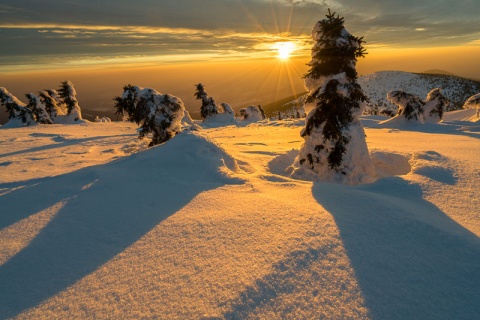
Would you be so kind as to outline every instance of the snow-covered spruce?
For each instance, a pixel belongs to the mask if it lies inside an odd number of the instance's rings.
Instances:
[[[266,119],[266,116],[265,111],[261,105],[258,105],[258,108],[261,114],[262,118],[262,119]]]
[[[387,100],[399,107],[398,113],[395,117],[384,122],[385,123],[398,123],[402,122],[409,123],[437,123],[442,120],[444,112],[450,104],[450,102],[446,97],[442,95],[440,88],[435,88],[428,93],[426,98],[423,102],[418,96],[402,91],[390,91],[387,95]]]
[[[472,96],[464,103],[463,108],[464,109],[475,109],[476,107],[476,114],[477,118],[480,118],[480,93],[477,94]]]
[[[4,87],[0,87],[0,105],[5,106],[6,110],[9,115],[9,122],[4,126],[9,127],[30,126],[36,124],[35,120],[34,115],[30,109],[13,95]]]
[[[235,122],[235,114],[233,110],[229,104],[222,102],[217,108],[218,113],[207,117],[204,119],[204,123],[209,123],[213,124],[226,125],[231,124]]]
[[[62,82],[58,93],[61,100],[64,103],[67,110],[67,115],[71,123],[82,119],[81,111],[80,107],[76,98],[76,92],[73,83],[69,81]]]
[[[240,110],[240,116],[241,120],[254,122],[263,120],[264,118],[262,113],[260,109],[256,106],[253,105],[248,107]]]
[[[56,121],[57,117],[65,115],[65,113],[61,106],[61,102],[59,105],[58,93],[54,90],[44,90],[39,93],[39,96],[41,100],[41,101],[45,106],[46,110],[50,117],[54,123],[58,122]],[[53,97],[50,93],[51,92],[55,97],[56,95],[57,99]]]
[[[427,95],[423,109],[424,109],[424,114],[425,122],[436,123],[440,122],[442,120],[444,112],[448,109],[450,102],[441,92],[441,88],[435,88],[430,91]]]
[[[54,99],[57,104],[59,108],[60,108],[65,111],[64,112],[66,115],[66,109],[64,101],[62,100],[58,91],[53,89],[49,89],[45,90],[50,96],[50,97]]]
[[[201,111],[201,116],[204,122],[217,125],[220,124],[230,124],[235,122],[235,113],[229,104],[222,102],[218,107],[213,98],[208,96],[202,83],[194,85],[196,86],[196,91],[194,95],[197,100],[202,100]]]
[[[403,91],[390,91],[387,95],[387,100],[392,103],[396,104],[399,108],[398,115],[394,118],[400,117],[407,120],[407,121],[419,123],[424,123],[424,111],[423,107],[425,104],[425,102],[415,95],[410,94]]]
[[[152,132],[153,136],[149,146],[153,146],[167,141],[181,131],[181,122],[185,114],[185,108],[182,100],[172,95],[159,93],[154,89],[137,87],[139,86],[125,85],[122,97],[114,97],[116,102],[115,107],[117,109],[116,114],[124,115],[125,112],[128,116],[128,120],[136,123],[142,127],[139,130],[139,138],[141,139]]]
[[[188,126],[192,126],[194,123],[194,122],[189,112],[185,109],[184,111],[184,115],[181,121],[182,125]]]
[[[205,90],[205,86],[201,83],[195,84],[196,90],[194,94],[195,98],[202,101],[201,110],[201,116],[204,120],[211,116],[218,114],[218,109],[216,104],[213,98],[208,96],[208,95]]]
[[[365,107],[366,97],[357,81],[356,62],[358,57],[364,57],[363,39],[352,36],[344,27],[344,19],[329,11],[326,18],[316,23],[312,31],[312,37],[315,43],[312,49],[312,59],[309,64],[310,69],[305,76],[305,84],[309,94],[306,102],[315,104],[314,109],[310,111],[306,119],[306,124],[300,134],[305,140],[293,166],[292,176],[301,179],[329,181],[350,184],[366,183],[373,179],[374,171],[366,143],[364,130],[359,118]]]
[[[46,107],[38,96],[32,93],[28,93],[30,94],[26,94],[26,96],[29,102],[28,103],[27,108],[29,108],[32,112],[37,123],[44,124],[53,124],[53,122],[48,113]]]

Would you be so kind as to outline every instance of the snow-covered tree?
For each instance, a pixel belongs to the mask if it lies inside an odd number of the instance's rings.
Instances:
[[[358,57],[364,57],[363,39],[352,36],[344,27],[344,19],[329,11],[327,18],[317,22],[312,31],[312,37],[315,43],[312,49],[312,59],[309,64],[310,68],[305,77],[305,84],[309,92],[306,102],[315,104],[315,108],[307,115],[305,128],[300,132],[305,141],[296,160],[297,168],[292,175],[300,177],[313,174],[320,180],[334,181],[346,183],[361,183],[369,180],[373,171],[373,167],[366,144],[364,130],[359,118],[363,111],[368,100],[357,81],[356,62]]]
[[[476,107],[476,114],[477,118],[480,118],[480,93],[479,93],[475,95],[474,95],[467,99],[463,106],[463,109],[475,109]]]
[[[261,112],[257,106],[256,106],[253,105],[246,108],[241,109],[240,111],[240,115],[242,119],[243,120],[255,122],[256,121],[260,121],[264,119]]]
[[[468,98],[465,102],[463,106],[463,109],[471,109],[480,107],[480,93],[477,94],[472,96]]]
[[[59,104],[59,100],[54,98],[50,95],[49,91],[51,91],[53,95],[58,96],[55,90],[44,90],[39,93],[39,94],[41,101],[45,106],[48,113],[53,122],[55,122],[57,117],[60,116],[64,115],[64,114],[63,110]]]
[[[28,93],[30,94],[26,94],[26,96],[28,100],[27,108],[29,108],[32,112],[37,123],[46,124],[53,124],[53,122],[48,113],[46,107],[38,96],[32,93]]]
[[[427,95],[423,109],[424,109],[424,117],[426,122],[436,123],[442,120],[444,111],[446,110],[450,103],[450,102],[446,97],[442,95],[440,88],[435,88],[430,91]]]
[[[407,93],[403,91],[390,91],[387,95],[387,100],[392,103],[397,105],[399,108],[398,115],[404,118],[409,121],[415,122],[424,123],[424,111],[423,106],[426,104],[420,98],[414,95]]]
[[[192,126],[194,123],[194,122],[189,112],[185,109],[184,111],[184,115],[181,121],[182,125],[188,126]]]
[[[63,115],[67,113],[67,110],[64,102],[61,98],[60,95],[57,90],[52,89],[49,89],[45,90],[55,101],[57,105],[62,111]]]
[[[72,121],[77,121],[82,119],[81,111],[80,107],[76,98],[76,92],[73,83],[69,81],[62,82],[59,90],[58,91],[59,96],[65,105],[67,109],[67,114]]]
[[[4,87],[0,87],[0,105],[5,106],[6,110],[9,115],[9,122],[15,123],[14,126],[28,126],[36,124],[35,120],[34,115],[30,109],[13,95]]]
[[[122,97],[115,97],[116,114],[127,114],[130,121],[135,122],[140,125],[139,136],[140,140],[152,132],[153,136],[149,146],[153,146],[167,141],[181,131],[181,122],[185,114],[185,108],[183,102],[178,98],[172,95],[159,93],[155,89],[136,87],[138,86],[126,85]]]
[[[235,115],[235,113],[233,109],[229,104],[223,102],[220,104],[222,108],[224,113],[227,114],[231,115],[233,118]]]
[[[262,119],[266,119],[266,115],[264,110],[261,105],[258,105],[258,108],[261,114],[262,118]]]
[[[218,114],[218,109],[213,98],[208,96],[208,95],[205,90],[205,86],[201,83],[199,83],[195,85],[196,89],[196,91],[194,95],[197,100],[201,100],[202,101],[201,110],[201,116],[204,120],[205,119],[211,116]]]

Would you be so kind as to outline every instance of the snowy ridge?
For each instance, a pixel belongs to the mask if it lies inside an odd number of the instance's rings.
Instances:
[[[386,100],[387,93],[390,91],[399,90],[412,94],[424,99],[430,91],[435,88],[442,88],[442,94],[450,100],[458,110],[469,97],[480,92],[480,84],[474,81],[453,76],[443,75],[436,75],[416,74],[407,72],[395,71],[381,71],[375,73],[359,77],[358,82],[370,100],[369,107],[371,108],[377,105],[380,110],[387,108],[397,109],[397,107]]]

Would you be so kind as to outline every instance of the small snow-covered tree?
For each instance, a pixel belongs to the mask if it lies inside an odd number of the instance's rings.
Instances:
[[[77,121],[82,119],[81,111],[80,107],[76,98],[76,91],[72,82],[68,81],[62,82],[59,90],[58,91],[59,96],[65,105],[67,109],[67,114],[71,119],[73,121]]]
[[[34,115],[30,109],[13,95],[4,87],[0,87],[0,105],[6,106],[6,110],[9,115],[9,122],[17,122],[19,126],[28,126],[36,124],[35,120]]]
[[[266,115],[264,110],[261,105],[258,105],[258,108],[261,114],[262,118],[262,119],[266,119]]]
[[[165,142],[181,131],[181,122],[185,114],[185,108],[183,102],[177,97],[167,94],[161,94],[154,89],[137,87],[137,86],[128,85],[124,87],[124,91],[121,97],[114,97],[116,102],[115,107],[117,109],[116,114],[127,114],[130,121],[135,122],[141,126],[139,133],[139,138],[142,139],[147,135],[152,133],[152,140],[148,146],[153,146]]]
[[[416,121],[422,123],[425,121],[423,116],[424,112],[423,106],[426,104],[420,98],[414,95],[407,93],[403,91],[390,91],[387,95],[387,100],[392,103],[397,105],[399,108],[398,112],[398,116],[403,116],[406,120],[411,121]]]
[[[202,101],[201,110],[201,116],[204,120],[209,117],[218,114],[218,109],[213,98],[208,96],[208,95],[205,90],[205,86],[201,83],[199,83],[195,85],[196,89],[196,91],[194,95],[197,100],[201,100]]]
[[[312,37],[315,43],[312,49],[312,59],[309,64],[310,68],[305,77],[305,84],[309,92],[306,102],[315,104],[315,108],[307,115],[306,124],[300,134],[305,140],[296,161],[300,167],[291,175],[301,177],[311,172],[320,180],[334,181],[346,183],[362,183],[371,178],[373,167],[366,144],[364,130],[359,118],[363,111],[368,100],[357,81],[356,62],[358,57],[364,57],[363,39],[355,37],[344,28],[344,18],[337,16],[329,11],[325,19],[317,22],[312,31]]]
[[[54,98],[50,95],[49,91],[57,91],[53,90],[44,90],[39,93],[39,96],[41,100],[41,101],[45,106],[46,110],[53,122],[55,122],[56,118],[59,116],[64,115],[64,113],[62,109],[58,104],[58,100]],[[52,92],[52,95],[56,93]]]
[[[55,101],[58,107],[62,110],[62,114],[67,114],[67,110],[64,102],[61,98],[60,95],[57,90],[52,89],[48,89],[46,90],[45,90]]]
[[[474,95],[467,99],[463,106],[463,109],[475,109],[476,107],[476,114],[477,118],[480,118],[480,93],[479,93],[475,95]]]
[[[261,112],[257,106],[256,106],[253,105],[246,108],[240,110],[240,114],[242,118],[242,120],[248,121],[252,121],[252,122],[256,121],[260,121],[264,119]]]
[[[471,109],[480,107],[480,93],[477,94],[472,96],[468,98],[465,102],[463,106],[463,109]]]
[[[46,107],[38,96],[32,93],[28,93],[30,94],[26,94],[26,96],[28,100],[27,108],[29,108],[32,112],[34,116],[37,123],[46,124],[53,124],[53,122],[48,113]]]
[[[446,97],[442,95],[440,88],[435,88],[430,91],[427,95],[423,109],[424,109],[424,117],[426,122],[431,122],[436,123],[442,120],[444,111],[446,110],[450,103],[450,102]]]
[[[233,118],[235,115],[235,113],[233,109],[229,104],[223,102],[220,104],[225,114],[228,114],[232,116]]]

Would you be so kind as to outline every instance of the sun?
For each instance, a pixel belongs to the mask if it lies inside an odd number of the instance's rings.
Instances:
[[[294,43],[290,42],[279,42],[275,44],[275,48],[277,49],[278,54],[278,58],[282,60],[287,60],[295,50],[296,48]]]

